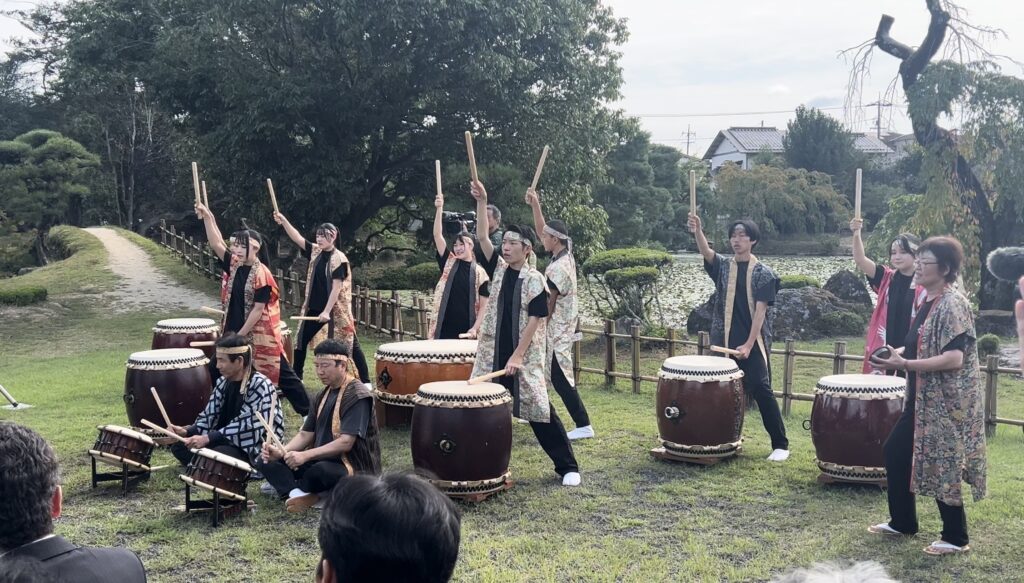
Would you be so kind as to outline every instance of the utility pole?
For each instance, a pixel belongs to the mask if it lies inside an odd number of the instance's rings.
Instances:
[[[691,137],[694,137],[696,135],[693,131],[692,133],[690,124],[688,124],[686,132],[684,133],[686,145],[686,153],[688,157],[690,155],[690,151]]]
[[[877,107],[876,127],[876,136],[880,141],[881,137],[881,107],[891,107],[893,104],[887,101],[882,101],[880,93],[877,101],[872,103],[866,104],[868,106],[872,106],[872,105]]]

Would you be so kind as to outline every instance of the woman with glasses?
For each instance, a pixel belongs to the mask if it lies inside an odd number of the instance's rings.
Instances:
[[[968,482],[975,502],[984,497],[986,488],[986,458],[982,391],[973,314],[969,300],[953,287],[963,263],[963,249],[958,241],[950,237],[931,237],[918,248],[914,276],[917,284],[926,290],[926,298],[912,322],[902,351],[893,349],[887,358],[871,357],[872,364],[883,369],[904,371],[907,375],[907,392],[903,412],[884,445],[890,521],[869,527],[871,533],[886,535],[914,535],[918,530],[915,494],[936,498],[943,526],[940,538],[924,549],[927,554],[940,555],[969,551],[962,482]]]
[[[850,228],[853,233],[853,254],[856,265],[866,276],[870,285],[877,295],[877,301],[867,329],[865,348],[865,357],[861,372],[868,374],[883,374],[878,368],[871,365],[869,355],[886,344],[901,349],[913,316],[923,299],[924,289],[913,285],[914,261],[920,240],[911,234],[900,234],[890,245],[890,267],[877,264],[865,255],[861,232],[864,220],[855,218],[850,222]]]

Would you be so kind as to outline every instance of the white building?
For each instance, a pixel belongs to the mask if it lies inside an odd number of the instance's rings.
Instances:
[[[705,154],[703,159],[710,162],[711,172],[715,171],[725,162],[733,162],[745,169],[750,169],[751,158],[763,151],[781,155],[784,151],[783,140],[784,132],[772,127],[734,127],[720,131]],[[854,133],[854,148],[873,156],[892,156],[894,152],[889,146],[872,134]]]

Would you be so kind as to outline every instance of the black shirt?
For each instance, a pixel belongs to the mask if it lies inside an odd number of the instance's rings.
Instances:
[[[237,268],[230,295],[225,324],[224,333],[233,332],[238,332],[244,325],[248,315],[245,311],[245,286],[251,272],[251,266],[239,264]],[[254,303],[269,303],[271,296],[271,290],[270,285],[255,289],[254,298]],[[221,259],[222,267],[226,273],[230,273],[232,254],[228,249]]]
[[[440,323],[440,339],[456,339],[471,328],[475,322],[475,308],[472,304],[470,290],[470,275],[473,268],[471,263],[458,259],[448,277],[451,284],[448,302],[445,308],[444,321]],[[450,256],[450,251],[446,248],[444,254],[435,256],[442,271]],[[488,282],[479,282],[478,295],[486,298],[489,294]]]
[[[323,311],[327,304],[334,280],[344,281],[348,274],[348,263],[343,263],[332,272],[330,281],[325,274],[334,251],[323,251],[319,256],[316,264],[313,269],[312,282],[310,282],[309,303],[307,307],[307,315],[318,315]],[[314,244],[307,241],[303,254],[307,259],[311,258]]]
[[[908,331],[905,340],[903,356],[906,360],[914,360],[918,358],[917,351],[921,328],[935,301],[930,299],[922,305]],[[912,411],[916,390],[916,383],[917,373],[909,370],[907,379],[906,410],[908,406]],[[966,350],[968,335],[964,332],[952,339],[940,352],[944,353],[954,350]]]
[[[513,330],[514,313],[515,287],[518,280],[520,271],[507,268],[503,278],[502,285],[497,300],[501,302],[501,322],[499,323],[500,337],[496,340],[497,346],[498,364],[504,366],[517,347],[513,344],[514,335],[518,335],[518,330]],[[548,291],[544,291],[533,299],[528,306],[528,315],[532,317],[544,318],[548,316]],[[489,277],[493,278],[498,259],[498,253],[495,251],[490,260],[482,264]]]
[[[337,387],[329,390],[323,398],[325,402],[319,410],[323,413],[316,416],[316,410],[311,410],[303,425],[302,431],[314,432],[314,442],[313,447],[320,447],[334,441],[332,429],[332,414],[340,391]],[[360,400],[340,416],[340,433],[365,438],[367,434],[369,422],[372,411],[372,399],[366,398]],[[357,378],[351,383],[360,383]]]
[[[895,271],[888,287],[888,303],[886,323],[886,341],[890,346],[897,348],[905,346],[904,342],[910,327],[913,310],[914,295],[913,277]],[[885,271],[882,266],[876,265],[875,275],[868,279],[870,285],[877,290],[881,284]]]
[[[742,262],[734,261],[737,276],[731,324],[728,341],[728,347],[732,348],[740,346],[746,343],[750,336],[752,324],[752,314],[748,303],[747,290],[747,282],[749,261]],[[776,297],[777,290],[775,285],[768,285],[757,289],[753,289],[755,306],[757,302],[764,302],[769,306],[773,305]],[[721,275],[722,259],[717,253],[712,263],[704,262],[704,267],[709,276],[717,283]]]

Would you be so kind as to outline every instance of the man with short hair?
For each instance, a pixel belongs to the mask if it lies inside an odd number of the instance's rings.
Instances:
[[[42,562],[46,570],[58,581],[72,581],[78,583],[106,583],[112,581],[123,583],[146,582],[144,567],[138,557],[130,550],[117,548],[100,548],[80,547],[53,533],[53,519],[60,516],[63,502],[56,457],[52,449],[41,436],[32,430],[14,423],[0,421],[0,573],[5,572],[4,562],[15,557],[30,557]]]
[[[358,475],[347,479],[334,488],[321,516],[318,539],[322,554],[317,567],[315,580],[319,583],[386,581],[392,583],[444,583],[450,579],[457,561],[460,539],[460,514],[454,503],[425,480],[410,474],[390,474],[382,476]]]
[[[493,204],[488,204],[486,214],[488,221],[488,237],[494,247],[500,249],[502,243],[504,231],[501,228],[501,222],[502,214],[499,208]]]

